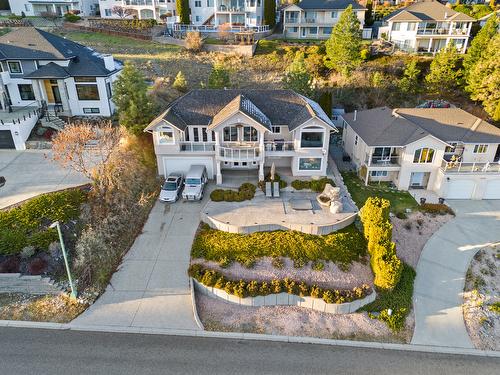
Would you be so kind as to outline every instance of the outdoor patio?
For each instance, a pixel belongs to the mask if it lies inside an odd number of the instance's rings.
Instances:
[[[251,201],[237,202],[217,202],[209,201],[201,212],[201,219],[213,228],[232,233],[251,233],[261,231],[286,230],[295,230],[310,234],[323,235],[339,230],[353,223],[357,215],[357,209],[350,204],[348,199],[341,197],[344,208],[342,213],[333,214],[326,208],[322,208],[316,200],[317,193],[311,192],[282,191],[280,198],[268,198],[259,190]]]

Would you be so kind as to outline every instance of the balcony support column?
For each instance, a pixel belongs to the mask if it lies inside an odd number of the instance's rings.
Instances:
[[[264,161],[262,158],[262,160],[259,164],[259,181],[264,181]]]
[[[218,185],[222,184],[221,164],[221,163],[218,159],[216,162],[216,184]]]

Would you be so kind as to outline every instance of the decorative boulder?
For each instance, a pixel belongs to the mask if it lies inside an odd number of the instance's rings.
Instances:
[[[335,201],[340,199],[340,188],[336,187],[334,187],[330,184],[326,184],[324,189],[322,193],[317,196],[317,200],[319,204],[325,206],[325,207],[329,207],[331,202]]]

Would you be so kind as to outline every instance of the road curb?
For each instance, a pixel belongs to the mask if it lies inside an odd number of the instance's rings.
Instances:
[[[213,338],[227,339],[280,342],[350,347],[380,349],[429,353],[440,354],[463,355],[478,356],[500,358],[500,352],[496,351],[489,351],[474,349],[403,344],[327,339],[296,336],[284,336],[260,334],[231,332],[218,332],[198,330],[164,329],[141,327],[103,326],[77,325],[72,324],[22,321],[18,321],[0,320],[0,327],[45,329],[58,330],[66,330],[86,332],[120,333],[137,334],[162,335]]]

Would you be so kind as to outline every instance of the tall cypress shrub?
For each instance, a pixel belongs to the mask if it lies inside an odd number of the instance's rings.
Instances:
[[[271,28],[275,26],[276,14],[276,4],[275,0],[264,0],[264,23],[265,25],[269,25],[270,27]]]
[[[189,15],[190,13],[189,4],[189,0],[177,0],[176,3],[177,12],[180,19],[180,23],[184,24],[188,24],[190,23],[190,19]]]

